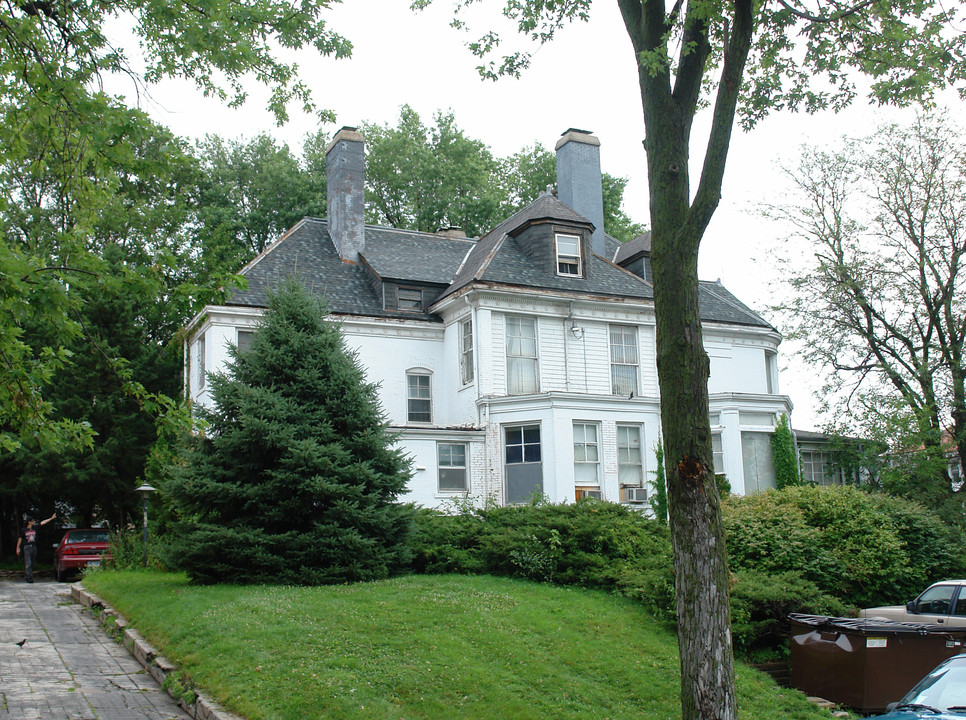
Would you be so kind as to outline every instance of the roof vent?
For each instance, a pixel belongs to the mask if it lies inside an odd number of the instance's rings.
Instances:
[[[461,227],[455,226],[448,226],[439,229],[436,234],[449,238],[460,239],[467,237],[465,232]]]

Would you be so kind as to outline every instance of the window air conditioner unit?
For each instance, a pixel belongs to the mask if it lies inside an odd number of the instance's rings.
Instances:
[[[645,488],[641,487],[624,487],[625,501],[631,503],[643,503],[647,501],[647,492]]]
[[[576,489],[576,498],[577,500],[589,498],[596,499],[602,499],[602,492],[599,490],[592,490]]]

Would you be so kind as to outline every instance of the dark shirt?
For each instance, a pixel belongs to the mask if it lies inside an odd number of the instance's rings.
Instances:
[[[36,523],[33,527],[27,528],[23,528],[21,532],[22,545],[36,545],[36,537],[38,529]]]

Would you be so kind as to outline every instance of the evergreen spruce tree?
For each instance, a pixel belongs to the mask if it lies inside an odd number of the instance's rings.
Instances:
[[[292,279],[270,298],[269,308],[248,352],[234,350],[226,373],[209,376],[215,409],[201,413],[208,425],[204,435],[191,440],[168,490],[179,518],[171,545],[172,562],[196,582],[318,584],[385,578],[408,561],[412,509],[395,502],[408,480],[408,463],[388,432],[374,384],[367,382],[354,356],[345,347],[338,326],[326,320],[324,307]]]

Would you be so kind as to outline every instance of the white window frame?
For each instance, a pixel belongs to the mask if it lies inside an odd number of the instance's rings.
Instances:
[[[618,479],[621,486],[632,487],[644,487],[646,476],[644,464],[644,429],[640,424],[618,423],[616,427],[618,459]],[[627,479],[630,467],[637,471],[638,478],[633,481]],[[633,440],[628,437],[628,432],[636,432],[636,448],[633,444]]]
[[[441,493],[464,493],[468,491],[469,473],[469,449],[467,443],[457,442],[445,442],[439,441],[437,445],[437,490]],[[462,471],[462,487],[443,487],[443,475],[445,471]],[[454,447],[462,448],[462,465],[455,464],[452,451]]]
[[[581,253],[581,236],[563,233],[555,233],[555,252],[556,274],[565,277],[581,277],[583,267]],[[561,240],[565,240],[568,246],[572,243],[572,247],[561,247]],[[570,250],[574,252],[565,252]]]
[[[723,435],[721,431],[712,431],[712,462],[714,471],[716,475],[724,474],[724,462]]]
[[[424,369],[409,369],[406,373],[407,407],[407,423],[432,424],[433,410],[432,381],[432,373]],[[414,410],[414,403],[426,403],[428,411]],[[420,415],[427,414],[429,419],[414,419],[414,415]],[[417,381],[414,386],[413,380]]]
[[[639,393],[640,371],[640,353],[638,327],[629,325],[610,325],[608,335],[610,352],[612,395],[630,395]],[[619,333],[620,342],[615,344],[615,333]],[[633,380],[621,376],[633,374]]]
[[[462,384],[467,384],[473,381],[475,377],[474,354],[474,342],[472,320],[471,318],[466,318],[459,323],[460,341],[460,375]]]
[[[248,352],[251,348],[251,343],[253,342],[254,334],[254,330],[248,329],[240,328],[236,330],[236,350],[240,353]],[[247,338],[246,347],[242,348],[242,339],[243,335]]]
[[[582,421],[573,421],[574,482],[577,487],[596,487],[600,485],[601,454],[600,449],[600,428],[598,423]],[[592,429],[592,437],[588,436],[587,429]],[[590,479],[590,468],[592,468],[593,479]]]
[[[804,449],[799,451],[799,463],[800,473],[803,481],[823,486],[844,484],[845,477],[844,470],[840,467],[836,466],[831,453],[819,450]]]
[[[198,386],[199,390],[203,390],[206,386],[206,333],[201,333],[196,344],[196,350],[198,377]]]
[[[510,315],[505,317],[506,386],[508,395],[523,395],[539,392],[538,342],[537,331],[537,321],[535,317],[517,316]],[[515,368],[519,368],[528,375],[526,385],[514,383]],[[527,335],[522,332],[524,325],[532,329],[532,334]]]

